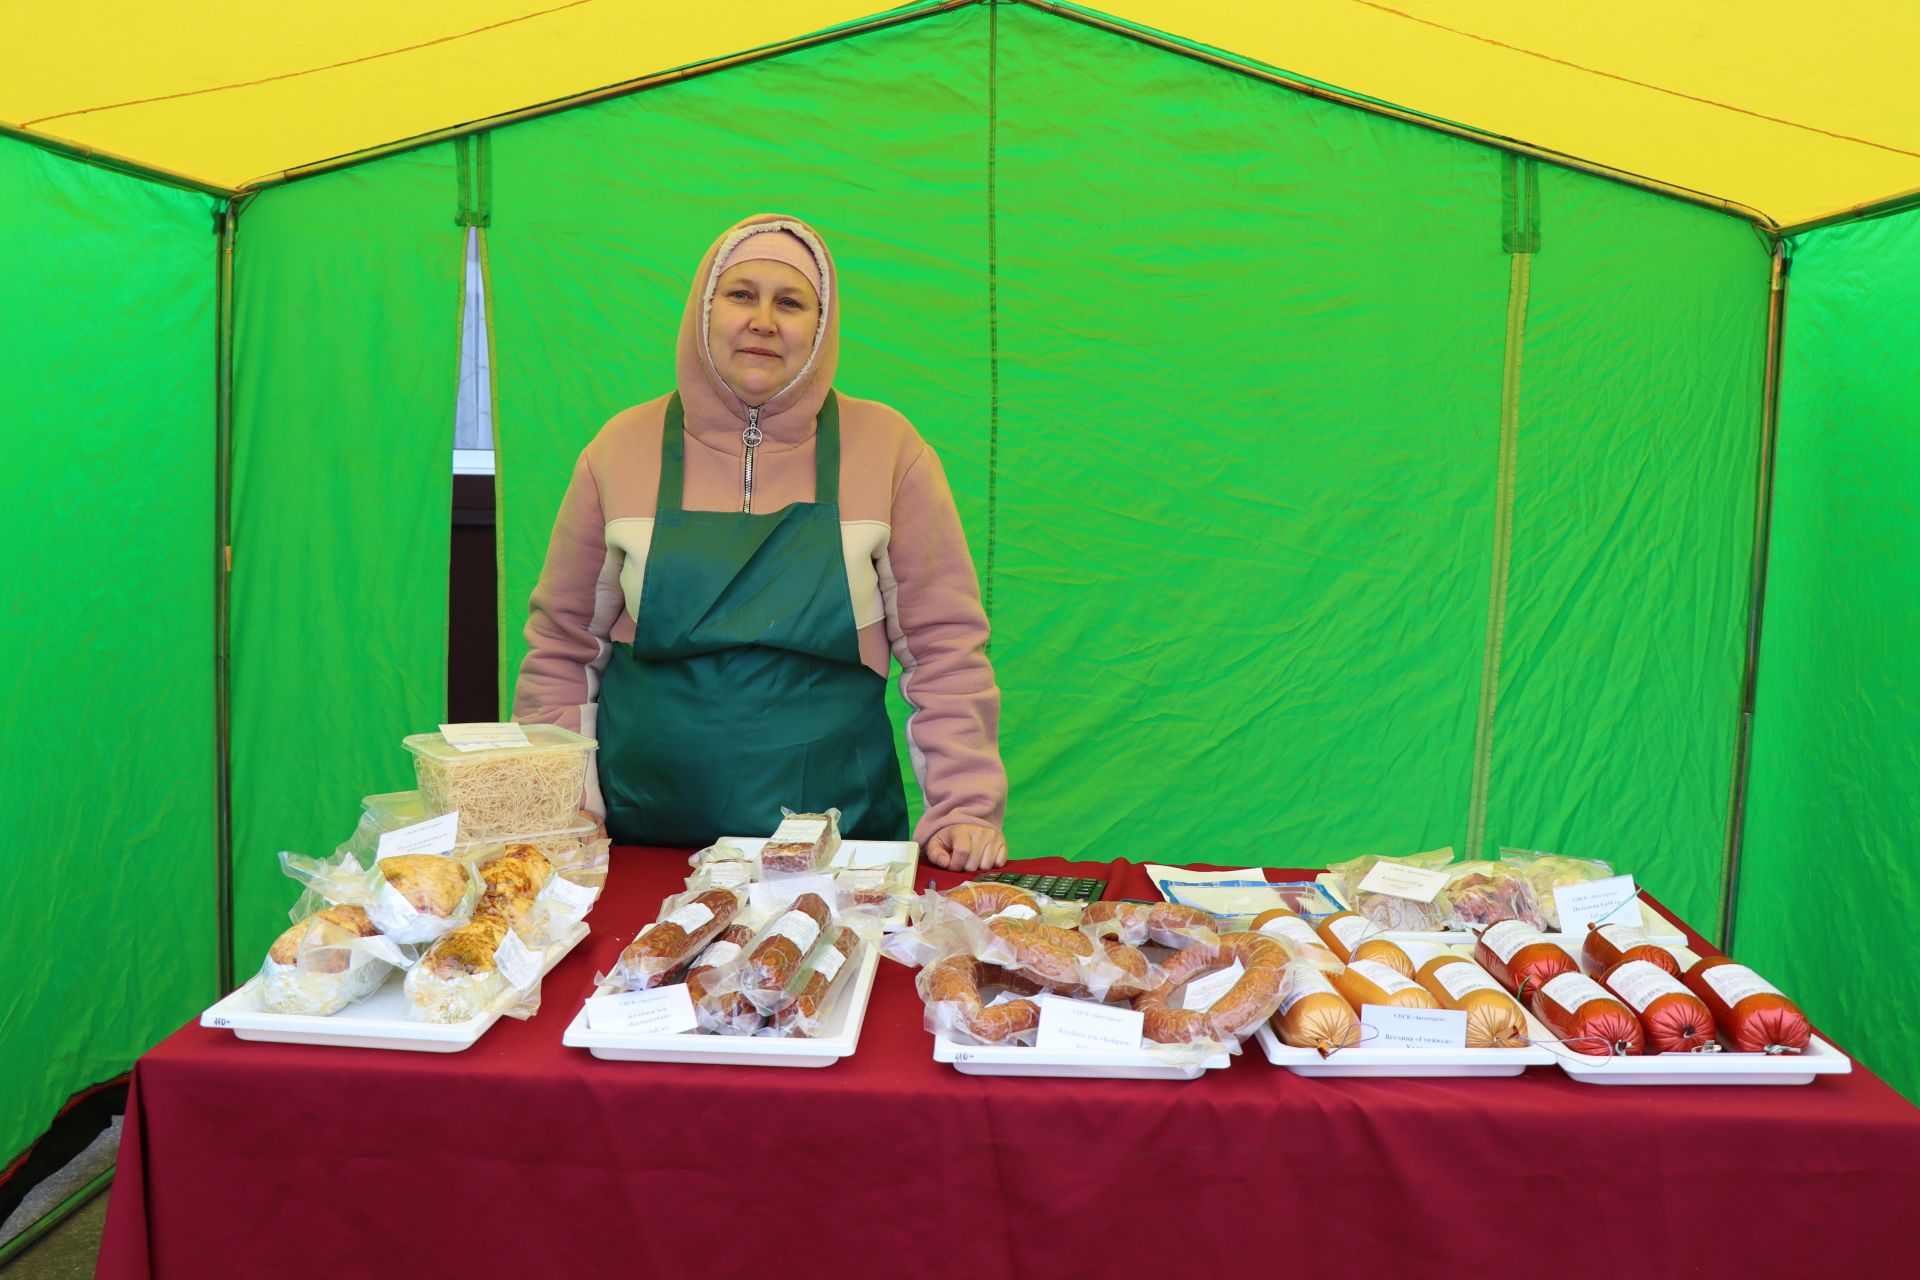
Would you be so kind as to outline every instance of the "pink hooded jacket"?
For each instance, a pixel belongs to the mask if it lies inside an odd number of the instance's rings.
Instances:
[[[937,457],[903,417],[885,404],[839,396],[842,443],[840,507],[843,552],[862,662],[885,679],[892,657],[901,665],[900,692],[912,708],[906,728],[911,764],[927,804],[914,836],[924,847],[933,833],[956,822],[1003,825],[1007,784],[997,744],[999,692],[985,652],[988,630],[976,577],[949,487]],[[599,678],[617,643],[632,640],[654,520],[666,395],[661,397],[616,414],[582,452],[561,505],[525,629],[529,648],[515,692],[514,718],[594,732]],[[705,316],[717,279],[716,265],[739,239],[772,226],[790,230],[813,250],[826,286],[821,327],[809,365],[760,410],[763,441],[755,451],[751,507],[761,513],[813,498],[816,416],[837,371],[840,302],[837,272],[818,233],[796,219],[759,214],[729,229],[707,252],[693,282],[677,341],[677,383],[686,417],[686,509],[738,512],[742,504],[747,408],[720,378],[704,351]],[[588,807],[601,812],[597,784],[589,783]]]

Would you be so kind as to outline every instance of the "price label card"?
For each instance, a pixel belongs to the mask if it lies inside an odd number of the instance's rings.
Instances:
[[[596,1031],[651,1035],[679,1034],[696,1030],[698,1023],[688,990],[684,985],[675,984],[644,991],[597,995],[586,1000],[589,1028]]]
[[[502,942],[495,952],[495,960],[498,970],[514,989],[524,991],[530,989],[540,978],[540,956],[528,948],[515,932],[508,930]]]
[[[1555,887],[1554,896],[1563,931],[1583,938],[1589,925],[1618,924],[1637,928],[1644,924],[1633,875],[1620,875],[1601,880]]]
[[[522,728],[516,722],[500,723],[475,723],[441,724],[439,728],[447,744],[463,752],[468,752],[509,747],[527,747],[531,745]]]
[[[1431,904],[1450,878],[1446,870],[1430,870],[1382,860],[1375,864],[1359,884],[1358,891],[1364,893],[1377,893],[1427,904]]]
[[[751,880],[752,869],[750,864],[743,862],[715,862],[706,865],[707,876],[709,884],[714,887],[726,888],[737,887],[748,884]]]
[[[1467,1016],[1464,1011],[1397,1007],[1367,1004],[1361,1007],[1363,1033],[1360,1043],[1364,1048],[1465,1049]]]
[[[832,903],[835,884],[831,876],[824,873],[813,874],[782,877],[772,881],[754,882],[749,889],[750,903],[754,910],[764,916],[771,916],[784,909],[802,894],[814,893]]]
[[[457,842],[459,816],[458,811],[383,833],[379,837],[376,853],[376,862],[393,856],[422,854],[435,855],[450,853]]]
[[[1042,1002],[1035,1049],[1044,1052],[1099,1052],[1134,1051],[1140,1048],[1144,1019],[1144,1013],[1125,1008],[1050,996]]]
[[[1244,974],[1244,968],[1238,960],[1223,970],[1192,980],[1184,989],[1181,1007],[1187,1010],[1201,1012],[1208,1010],[1237,983]]]
[[[568,879],[563,875],[556,875],[549,884],[546,891],[549,897],[570,907],[590,908],[598,898],[599,890],[591,886],[578,884]]]

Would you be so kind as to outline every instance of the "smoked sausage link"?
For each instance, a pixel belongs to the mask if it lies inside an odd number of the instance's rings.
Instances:
[[[1604,973],[1625,960],[1639,960],[1647,962],[1677,978],[1680,973],[1680,965],[1671,951],[1650,939],[1643,931],[1619,924],[1590,925],[1583,946],[1583,956],[1591,973]]]
[[[1686,971],[1683,980],[1687,987],[1705,1003],[1731,1047],[1738,1051],[1776,1054],[1804,1051],[1812,1035],[1812,1027],[1799,1007],[1750,969],[1724,956],[1704,957]]]

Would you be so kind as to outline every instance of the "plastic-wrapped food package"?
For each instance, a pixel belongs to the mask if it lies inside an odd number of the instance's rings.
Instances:
[[[1039,1005],[1031,997],[1039,992],[1038,985],[1021,976],[962,953],[939,958],[921,969],[915,984],[925,1004],[924,1026],[931,1033],[966,1043],[993,1045],[1033,1043],[1039,1025]],[[996,990],[1012,994],[1012,1000],[988,1001],[985,993]]]
[[[1630,1007],[1640,1017],[1648,1053],[1718,1051],[1715,1023],[1709,1008],[1671,973],[1647,961],[1627,959],[1609,968],[1600,977],[1600,984]]]
[[[463,751],[450,745],[440,732],[404,737],[402,745],[413,754],[421,803],[429,817],[459,811],[462,835],[472,839],[551,831],[577,821],[586,771],[596,741],[553,725],[533,724],[522,726],[529,745]]]
[[[1559,975],[1579,973],[1579,965],[1569,951],[1524,921],[1509,920],[1495,922],[1478,933],[1475,946],[1475,961],[1514,995],[1524,1001],[1545,982]]]
[[[612,972],[602,979],[603,985],[622,990],[640,991],[668,984],[676,972],[686,967],[732,923],[746,904],[747,895],[740,889],[710,889],[697,893],[684,893],[664,900],[658,920],[644,928],[622,952]]]
[[[529,949],[501,918],[480,916],[437,940],[408,972],[404,988],[412,1004],[413,1017],[433,1023],[458,1023],[485,1015],[516,991],[520,996],[505,1013],[525,1019],[538,1009],[541,955]]]
[[[1501,848],[1499,860],[1527,881],[1534,898],[1537,918],[1531,922],[1548,931],[1558,931],[1562,926],[1553,892],[1555,888],[1608,878],[1614,874],[1612,867],[1604,861],[1569,857],[1557,854]]]
[[[279,856],[285,872],[331,904],[363,906],[377,931],[398,944],[429,943],[468,920],[479,894],[479,882],[465,863],[444,855],[397,855],[363,870],[351,856],[330,863],[284,852]]]
[[[1279,1005],[1271,1019],[1273,1027],[1285,1043],[1294,1047],[1315,1049],[1327,1058],[1340,1049],[1357,1046],[1360,1038],[1360,1026],[1353,1009],[1336,990],[1324,972],[1310,964],[1297,963],[1287,966]]]
[[[1387,1006],[1435,1010],[1439,1005],[1432,994],[1417,982],[1375,960],[1354,960],[1342,971],[1331,976],[1334,987],[1357,1012],[1365,1005]]]
[[[1449,867],[1451,877],[1439,900],[1448,908],[1447,925],[1459,929],[1471,929],[1503,919],[1520,919],[1541,928],[1545,923],[1538,913],[1531,883],[1511,867],[1496,861],[1474,861]]]
[[[785,1003],[773,1016],[765,1033],[804,1038],[817,1034],[822,1024],[822,1012],[857,966],[851,962],[860,944],[860,938],[854,929],[834,925],[824,944],[818,947],[789,986],[790,993]]]
[[[755,928],[740,916],[702,951],[688,971],[685,983],[701,1029],[722,1034],[746,1035],[760,1029],[765,1019],[738,991],[737,972],[755,932]]]
[[[824,931],[832,922],[832,912],[826,901],[818,894],[801,893],[785,911],[774,916],[750,944],[740,969],[740,992],[763,1014],[773,1013],[789,999],[789,988],[817,946],[821,944]]]
[[[305,917],[283,932],[270,948],[261,970],[260,1003],[267,1012],[326,1017],[375,993],[393,970],[393,965],[377,954],[382,940],[363,908],[355,906],[332,906]],[[393,959],[405,959],[390,943],[386,948]]]
[[[555,871],[535,899],[531,912],[518,929],[529,945],[540,947],[552,945],[588,915],[603,890],[608,868],[608,842],[596,841],[570,864],[556,864]]]
[[[825,870],[838,850],[841,840],[838,824],[840,813],[839,809],[829,809],[824,813],[798,813],[782,807],[783,821],[762,847],[759,858],[763,874],[808,874]]]
[[[1452,861],[1452,850],[1443,849],[1399,857],[1368,855],[1330,865],[1327,869],[1350,908],[1383,931],[1431,931],[1444,928],[1448,912],[1443,895],[1435,903],[1422,903],[1388,894],[1361,891],[1359,886],[1376,864],[1386,862],[1426,870],[1440,870]]]
[[[1676,977],[1683,971],[1674,949],[1654,941],[1642,930],[1617,924],[1595,926],[1590,923],[1582,948],[1582,956],[1590,973],[1601,973],[1627,960],[1642,960]]]
[[[520,930],[532,912],[537,899],[554,875],[553,864],[531,845],[509,844],[499,854],[476,868],[482,887],[481,895],[474,909],[474,915],[500,919],[513,929]]]
[[[914,895],[913,883],[917,866],[911,862],[891,862],[878,865],[835,868],[831,874],[849,905],[871,909],[884,916],[893,912]]]
[[[883,953],[910,966],[923,967],[944,956],[963,953],[990,964],[1018,972],[1048,989],[1067,995],[1128,996],[1152,989],[1158,983],[1151,964],[1142,952],[1113,938],[1095,938],[1077,930],[1050,923],[1048,919],[1079,919],[1078,912],[1063,912],[1055,901],[1008,884],[972,881],[944,894],[929,891],[909,905],[913,926],[886,939]]]
[[[1283,1000],[1287,969],[1298,957],[1284,942],[1266,934],[1243,932],[1219,935],[1217,947],[1209,950],[1197,947],[1174,953],[1163,966],[1160,986],[1133,999],[1133,1007],[1144,1014],[1143,1035],[1146,1040],[1163,1044],[1213,1043],[1232,1049],[1275,1013]],[[1195,981],[1214,974],[1228,974],[1203,1000],[1195,997]]]
[[[1198,908],[1170,902],[1103,901],[1089,903],[1083,912],[1080,928],[1094,937],[1113,937],[1130,946],[1139,947],[1149,942],[1174,950],[1184,950],[1191,947],[1218,948],[1219,924],[1212,915]]]
[[[1556,975],[1534,990],[1529,1002],[1533,1013],[1564,1046],[1576,1052],[1596,1056],[1640,1055],[1644,1048],[1644,1030],[1635,1013],[1593,979],[1573,971]]]
[[[1400,946],[1380,936],[1378,927],[1371,921],[1352,912],[1340,912],[1323,920],[1313,927],[1329,951],[1342,963],[1350,963],[1357,959],[1372,960],[1385,964],[1409,978],[1413,977],[1415,968],[1410,958]]]
[[[1812,1038],[1812,1027],[1799,1007],[1757,973],[1723,955],[1702,958],[1684,970],[1684,984],[1707,1005],[1719,1028],[1735,1051],[1774,1054],[1802,1052]]]
[[[1471,1049],[1523,1048],[1528,1042],[1528,1030],[1524,1012],[1515,999],[1479,966],[1459,955],[1443,954],[1423,962],[1416,979],[1434,998],[1441,1008],[1464,1012],[1467,1016],[1465,1046]]]

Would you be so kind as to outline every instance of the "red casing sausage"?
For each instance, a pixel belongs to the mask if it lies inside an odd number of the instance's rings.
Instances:
[[[1579,972],[1579,965],[1566,950],[1523,921],[1511,919],[1496,922],[1477,932],[1474,958],[1482,967],[1511,992],[1524,1001],[1544,983],[1559,975]]]
[[[1724,956],[1703,957],[1683,975],[1684,984],[1705,1003],[1731,1047],[1740,1052],[1778,1053],[1803,1051],[1812,1036],[1812,1027],[1800,1008],[1751,970]]]
[[[1630,959],[1610,967],[1601,977],[1601,984],[1636,1012],[1641,1022],[1649,1053],[1689,1052],[1716,1046],[1714,1021],[1706,1005],[1670,973],[1646,960]]]
[[[1533,994],[1529,1003],[1535,1015],[1559,1039],[1574,1051],[1598,1056],[1642,1054],[1644,1047],[1644,1031],[1634,1012],[1590,978],[1577,973],[1564,973],[1547,980]]]
[[[1590,924],[1583,946],[1583,956],[1591,973],[1604,973],[1625,960],[1643,960],[1678,978],[1680,971],[1679,963],[1670,950],[1652,941],[1643,931],[1612,923],[1596,927]]]

